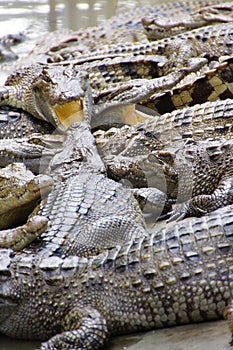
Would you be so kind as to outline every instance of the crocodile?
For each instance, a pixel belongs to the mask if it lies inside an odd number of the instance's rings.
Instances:
[[[180,13],[176,13],[171,16],[162,16],[159,14],[150,14],[142,18],[142,23],[145,30],[147,36],[149,40],[158,40],[162,38],[171,36],[186,31],[205,26],[212,24],[232,22],[233,18],[233,11],[232,2],[227,3],[217,4],[212,4],[208,6],[204,6],[192,12],[185,14],[187,15],[182,17]]]
[[[199,1],[179,1],[163,4],[155,5],[151,7],[142,7],[127,11],[127,13],[121,13],[103,22],[103,24],[96,27],[90,27],[76,31],[67,30],[57,31],[47,34],[38,41],[35,47],[26,59],[27,64],[38,63],[43,63],[60,62],[70,60],[75,56],[80,55],[87,50],[95,49],[97,45],[101,47],[102,45],[120,43],[125,43],[148,42],[148,36],[143,25],[141,20],[143,16],[147,16],[152,14],[167,18],[179,15],[182,19],[185,16],[191,15],[193,11],[198,11],[201,7],[213,6],[217,4],[216,0],[207,1],[201,0]],[[25,66],[25,57],[23,61],[18,63]],[[221,23],[222,18],[215,18]],[[222,1],[223,5],[226,2]]]
[[[46,134],[50,134],[55,131],[54,127],[49,123],[40,120],[21,110],[14,108],[10,108],[7,106],[2,106],[0,109],[0,139],[12,139],[30,137],[32,133]]]
[[[95,140],[90,131],[90,126],[84,122],[73,123],[67,131],[67,137],[62,147],[62,150],[55,155],[50,162],[48,172],[56,181],[54,189],[49,195],[46,203],[39,212],[40,215],[48,217],[50,223],[48,229],[41,237],[44,243],[44,247],[48,246],[47,250],[51,252],[57,250],[59,254],[75,254],[82,255],[89,254],[89,249],[93,252],[113,244],[113,245],[131,238],[134,236],[140,236],[145,234],[145,223],[138,203],[134,196],[133,192],[124,188],[121,184],[107,178],[104,165],[98,154],[95,144]]]
[[[173,86],[177,83],[192,71],[198,70],[206,61],[206,59],[191,58],[185,66],[181,67],[178,71],[163,76],[163,65],[160,70],[160,63],[164,64],[164,60],[162,56],[148,58],[140,56],[136,58],[116,59],[103,61],[88,65],[77,66],[45,66],[39,64],[24,68],[10,75],[3,86],[0,91],[0,105],[9,105],[14,107],[21,108],[29,113],[33,116],[48,122],[55,126],[66,127],[76,120],[82,120],[83,114],[83,105],[82,100],[84,93],[83,84],[89,84],[93,92],[93,97],[101,91],[106,95],[112,94],[117,95],[121,94],[124,101],[124,91],[127,95],[124,102],[129,103],[128,93],[133,100],[138,95],[138,91],[141,90],[141,94],[145,97],[149,96],[156,91],[161,92]],[[115,79],[118,83],[113,83]],[[139,73],[142,79],[139,78]],[[101,74],[103,78],[100,79]],[[109,83],[113,80],[112,84]]]
[[[219,56],[231,54],[232,50],[230,43],[232,35],[232,29],[233,25],[231,21],[228,23],[211,25],[194,29],[166,38],[146,43],[124,44],[119,43],[118,45],[105,45],[99,49],[88,50],[81,55],[74,56],[71,60],[66,61],[62,64],[68,64],[71,62],[75,62],[75,64],[81,64],[87,62],[109,58],[130,56],[143,55],[164,55],[172,62],[175,67],[179,64],[181,64],[190,57],[205,56],[210,60]]]
[[[174,165],[173,160],[176,152],[184,147],[186,142],[190,140],[197,141],[231,139],[232,137],[232,114],[233,102],[230,98],[222,101],[208,102],[190,107],[174,111],[136,125],[131,126],[125,125],[119,129],[115,127],[106,131],[98,130],[94,133],[99,154],[103,160],[108,172],[108,176],[129,186],[143,187],[143,193],[145,193],[145,186],[158,186],[154,178],[159,179],[159,185],[161,190],[168,194],[173,191],[179,180],[179,185],[181,188],[181,179],[177,177],[177,172],[171,170]],[[165,169],[159,164],[157,168],[153,154],[165,150],[169,152],[161,154],[162,158],[165,162]],[[169,207],[164,208],[165,212],[171,211]],[[207,187],[201,186],[204,192]],[[195,182],[194,188],[199,185]],[[137,191],[136,197],[141,194]],[[178,172],[184,172],[181,168]],[[166,184],[166,176],[169,183]],[[216,158],[213,163],[215,165]],[[189,190],[190,199],[191,194]]]
[[[223,137],[229,140],[233,135],[233,99],[210,101],[200,104],[195,104],[194,106],[177,109],[172,112],[157,116],[150,120],[146,120],[136,125],[125,125],[121,127],[115,127],[111,128],[106,131],[102,130],[98,130],[93,133],[96,140],[96,144],[100,155],[103,160],[107,157],[120,155],[133,157],[140,154],[148,154],[153,151],[162,149],[166,146],[171,148],[180,147],[188,138],[196,141],[208,139],[219,139]]]
[[[205,55],[210,60],[223,55],[232,55],[232,49],[230,44],[233,26],[231,22],[223,25],[206,26],[162,40],[146,44],[130,45],[119,45],[115,48],[110,46],[103,55],[97,51],[89,52],[87,56],[82,55],[80,59],[66,63],[71,63],[71,66],[52,65],[33,65],[17,71],[9,77],[1,91],[1,105],[10,105],[22,108],[34,116],[49,121],[57,126],[61,117],[68,111],[68,115],[79,113],[82,108],[80,100],[82,80],[88,79],[94,92],[95,103],[105,105],[109,99],[114,103],[134,103],[144,99],[149,98],[156,93],[161,93],[173,87],[192,71],[197,70],[206,63],[206,59],[202,59],[195,56]],[[125,59],[126,72],[133,71],[133,77],[127,72],[125,81],[120,69],[120,81],[112,82],[112,69],[115,65],[117,71],[123,58]],[[174,53],[174,45],[178,45],[184,49],[179,59],[170,55],[171,47]],[[139,54],[143,55],[144,64],[149,68],[141,74],[140,69],[135,69],[135,63],[140,60],[139,67],[143,66],[142,57],[129,58]],[[151,61],[155,69],[151,71]],[[103,80],[103,85],[97,83]],[[162,65],[159,70],[158,65]],[[101,75],[105,78],[100,79]],[[106,61],[102,60],[106,57]],[[155,60],[154,55],[157,55]]]
[[[22,164],[13,163],[4,168],[0,169],[0,184],[1,188],[0,205],[0,229],[3,229],[16,226],[26,221],[28,215],[37,205],[41,197],[45,196],[52,189],[53,181],[49,176],[40,174],[36,176]]]
[[[205,216],[178,223],[171,228],[164,228],[151,234],[104,251],[99,255],[88,258],[75,256],[61,257],[45,257],[23,251],[15,254],[9,249],[0,249],[0,330],[3,334],[17,338],[43,340],[39,350],[60,349],[100,349],[113,335],[197,322],[220,319],[228,302],[232,299],[232,214],[233,206],[227,206]]]
[[[227,204],[231,204],[233,199],[232,194],[232,140],[221,139],[217,140],[194,141],[180,142],[175,146],[169,143],[159,150],[154,151],[149,149],[145,152],[146,148],[140,147],[137,154],[137,147],[133,148],[133,153],[124,151],[117,156],[109,156],[103,159],[110,178],[118,181],[122,180],[134,187],[154,187],[166,193],[167,197],[177,201],[176,207],[171,214],[171,219],[178,219],[179,220],[188,215],[202,215]]]
[[[120,82],[123,80],[128,80],[132,78],[138,78],[140,73],[143,78],[155,78],[161,76],[163,71],[159,69],[159,64],[163,62],[163,59],[159,57],[148,60],[142,56],[134,59],[125,59],[124,61],[116,59],[111,61],[107,60],[105,65],[104,61],[98,64],[91,64],[84,68],[85,73],[70,67],[59,66],[55,67],[40,65],[35,65],[24,68],[14,73],[8,77],[2,90],[1,100],[3,105],[8,104],[25,110],[35,117],[42,120],[47,121],[56,126],[60,123],[60,118],[63,123],[68,119],[82,120],[82,99],[81,101],[84,92],[82,88],[82,81],[86,79],[90,73],[92,90],[97,90],[102,87],[105,87],[109,80]]]
[[[53,177],[54,187],[35,215],[47,218],[48,222],[48,227],[38,240],[38,254],[56,254],[61,257],[71,254],[86,255],[96,253],[101,249],[123,242],[137,236],[139,237],[146,234],[145,223],[139,204],[132,191],[126,189],[119,183],[107,178],[103,162],[99,156],[95,144],[95,140],[91,132],[89,122],[91,111],[91,104],[85,115],[85,121],[75,123],[67,130],[63,144],[54,152],[54,156],[48,162],[48,168],[44,167],[39,170]],[[32,224],[30,224],[29,240],[31,241]],[[27,245],[26,233],[22,245]],[[1,245],[8,244],[6,238]],[[17,240],[17,249],[21,248]],[[47,154],[44,161],[46,164]],[[43,139],[43,135],[38,137]]]

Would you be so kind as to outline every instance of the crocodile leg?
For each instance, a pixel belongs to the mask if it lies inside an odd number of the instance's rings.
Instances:
[[[174,210],[170,212],[170,217],[168,221],[178,220],[182,220],[185,216],[198,216],[206,214],[221,207],[233,203],[233,177],[227,178],[221,180],[217,188],[210,195],[206,194],[199,195],[194,197],[186,202],[177,204]]]
[[[81,349],[85,350],[92,349],[96,349],[100,347],[105,344],[109,337],[109,331],[108,331],[106,319],[102,316],[100,312],[93,308],[89,307],[81,307],[75,308],[65,316],[65,318],[62,323],[62,332],[58,334],[53,337],[47,342],[41,344],[40,350],[48,350],[61,349],[65,350],[74,349]]]
[[[233,223],[232,205],[217,210],[203,217],[188,219],[169,227],[165,226],[159,231],[155,231],[151,234],[104,251],[99,255],[88,259],[77,256],[60,257],[56,256],[39,256],[37,252],[30,252],[27,248],[23,251],[15,254],[9,249],[0,250],[0,331],[9,336],[27,339],[40,339],[44,342],[41,349],[98,349],[107,340],[108,336],[197,322],[220,319],[227,304],[232,298],[232,254],[233,248],[232,239],[233,235],[232,230]]]

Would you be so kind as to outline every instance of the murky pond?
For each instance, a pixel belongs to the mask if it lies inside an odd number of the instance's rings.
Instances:
[[[140,1],[126,0],[100,0],[96,1],[92,0],[66,0],[62,1],[56,0],[42,0],[38,1],[34,0],[29,1],[25,0],[14,1],[0,1],[0,37],[6,34],[12,34],[22,32],[26,37],[26,41],[14,47],[16,54],[20,56],[24,55],[32,49],[37,39],[46,33],[57,29],[68,28],[75,30],[77,29],[99,24],[105,19],[121,12],[125,12],[137,6],[146,6],[166,1],[160,0],[155,1],[145,0]],[[198,325],[193,325],[149,332],[144,334],[139,334],[130,336],[118,337],[112,340],[105,350],[118,350],[122,349],[137,350],[145,349],[150,350],[154,349],[161,350],[230,350],[228,343],[230,337],[225,322],[220,321]],[[15,340],[0,335],[0,350],[29,350],[36,349],[40,343],[36,342]],[[0,83],[2,83],[8,73],[3,69],[0,74]]]

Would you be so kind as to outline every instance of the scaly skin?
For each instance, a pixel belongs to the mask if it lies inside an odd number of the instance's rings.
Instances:
[[[0,232],[0,244],[2,247],[15,249],[15,251],[19,251],[32,242],[37,238],[45,231],[47,227],[48,221],[45,217],[35,215],[27,220],[25,224],[18,226],[14,228],[2,230]],[[22,207],[23,210],[23,204]]]
[[[35,174],[38,175],[47,164],[48,166],[48,162],[54,155],[55,150],[50,146],[49,148],[49,143],[53,142],[51,140],[46,143],[46,138],[40,134],[36,135],[33,136],[13,139],[0,139],[0,161],[1,167],[7,166],[13,162],[18,163],[22,163],[31,171]],[[58,142],[58,147],[62,142],[59,137]],[[45,139],[45,142],[42,142],[42,138]],[[49,139],[52,139],[50,136]]]
[[[59,256],[70,254],[84,255],[93,252],[97,252],[101,249],[126,241],[136,236],[140,237],[145,234],[145,224],[138,203],[130,190],[124,189],[122,185],[115,182],[107,178],[105,174],[105,169],[96,149],[94,137],[91,134],[89,125],[83,122],[74,124],[67,132],[67,137],[62,146],[62,150],[53,157],[49,165],[48,173],[51,174],[56,183],[54,189],[49,195],[45,205],[41,209],[38,214],[47,217],[49,221],[48,230],[41,236],[43,249],[47,254],[55,251],[59,251]]]
[[[90,127],[86,122],[74,124],[67,132],[67,136],[65,140],[49,163],[48,169],[43,169],[54,179],[54,187],[36,215],[48,219],[48,227],[38,241],[38,254],[47,255],[56,254],[60,256],[66,256],[71,254],[86,255],[126,241],[135,237],[140,237],[146,234],[144,219],[138,203],[130,189],[124,189],[122,185],[107,178],[105,174],[105,169],[96,149],[94,138],[90,131]],[[0,242],[0,246],[5,246],[5,242]],[[29,231],[29,240],[32,235]]]
[[[187,215],[203,215],[224,205],[231,204],[233,200],[232,193],[232,176],[233,172],[232,161],[232,155],[233,145],[232,140],[227,141],[224,138],[216,141],[200,141],[187,143],[179,141],[179,145],[174,145],[170,144],[161,150],[152,151],[148,148],[147,153],[141,154],[141,149],[136,155],[137,147],[132,158],[131,154],[121,155],[105,158],[104,162],[110,177],[116,180],[127,180],[133,187],[154,187],[166,193],[168,199],[177,199],[177,203],[179,203],[172,213],[171,219],[181,219]],[[172,152],[169,150],[173,148]]]
[[[171,36],[186,31],[205,26],[214,24],[232,22],[233,18],[233,8],[231,2],[227,2],[224,4],[211,4],[208,6],[204,6],[199,8],[192,12],[186,14],[186,16],[182,16],[180,13],[176,13],[171,17],[166,16],[162,16],[159,14],[150,14],[147,16],[142,18],[142,23],[146,32],[147,36],[150,40],[158,40],[162,38]]]
[[[210,59],[224,55],[232,54],[232,49],[228,44],[231,39],[233,27],[233,23],[225,23],[223,24],[217,24],[199,28],[182,33],[166,38],[148,43],[144,43],[111,45],[105,45],[103,49],[96,49],[83,54],[79,57],[73,59],[73,63],[80,64],[85,62],[109,58],[130,56],[143,55],[165,55],[176,66],[186,61],[188,58],[202,55],[206,55]]]
[[[133,332],[221,318],[225,307],[232,296],[232,254],[233,250],[232,239],[232,206],[223,208],[204,217],[181,222],[169,229],[165,228],[148,236],[105,251],[98,256],[89,259],[72,256],[63,259],[58,257],[42,257],[32,253],[22,252],[15,255],[9,250],[0,250],[0,331],[8,336],[27,339],[40,339],[46,341],[41,345],[40,350],[63,349],[99,349],[111,335]]]
[[[227,139],[232,138],[233,134],[232,126],[233,122],[233,99],[227,99],[213,102],[208,102],[201,104],[196,104],[193,106],[175,110],[170,113],[166,113],[161,116],[157,116],[152,119],[136,125],[125,125],[119,129],[115,127],[105,131],[99,130],[94,133],[99,154],[104,159],[110,156],[116,156],[120,155],[132,158],[140,154],[147,154],[155,150],[162,150],[164,146],[174,148],[178,145],[179,147],[189,138],[195,141],[204,140],[208,138],[217,139],[223,137]]]
[[[233,60],[232,55],[223,59],[222,59],[220,63],[216,63],[211,69],[208,69],[199,75],[192,74],[177,85],[169,91],[169,90],[161,94],[156,94],[147,101],[143,101],[142,104],[162,114],[165,113],[170,112],[176,109],[181,109],[188,106],[193,106],[199,103],[203,103],[207,101],[215,101],[219,99],[222,100],[233,97]]]
[[[174,168],[174,158],[173,154],[184,147],[187,140],[191,139],[194,141],[203,141],[207,139],[232,139],[232,120],[233,100],[228,99],[223,101],[207,102],[203,104],[174,111],[155,118],[153,120],[144,122],[134,126],[124,126],[121,128],[112,128],[107,131],[98,131],[94,133],[99,153],[105,164],[109,176],[117,180],[130,182],[131,186],[142,187],[159,185],[164,192],[172,194],[177,185],[178,181],[181,186],[180,179],[177,178],[178,174]],[[168,151],[162,156],[163,162],[156,165],[156,158],[153,154],[160,151]],[[198,181],[198,169],[197,167],[194,183],[194,188]],[[207,190],[203,185],[203,194]],[[214,165],[218,166],[214,161]]]
[[[123,44],[128,43],[147,42],[147,34],[141,22],[142,17],[150,15],[156,15],[162,18],[172,18],[175,16],[182,18],[189,16],[193,16],[193,11],[197,11],[203,7],[216,5],[219,3],[215,0],[205,1],[201,0],[199,1],[179,1],[156,5],[149,7],[138,8],[130,10],[123,14],[119,14],[104,21],[104,26],[92,27],[75,31],[59,31],[48,34],[39,41],[36,46],[26,59],[27,64],[38,63],[65,62],[83,54],[86,50],[90,50],[96,48],[96,42],[100,46],[119,43]],[[168,33],[161,28],[158,29],[163,37],[168,36]],[[215,17],[215,22],[222,22],[222,17]],[[25,65],[25,58],[21,65]],[[225,1],[220,2],[225,4]]]
[[[82,120],[83,100],[85,85],[88,83],[93,91],[93,98],[114,96],[119,99],[128,104],[132,100],[138,99],[138,93],[141,89],[142,94],[141,99],[148,97],[156,91],[161,92],[173,86],[186,76],[187,72],[194,71],[200,68],[207,61],[204,59],[193,59],[188,62],[185,67],[180,68],[177,72],[173,72],[164,76],[164,59],[162,56],[154,57],[130,57],[118,59],[109,59],[80,66],[50,66],[36,65],[24,68],[12,74],[6,81],[5,85],[1,90],[1,105],[10,105],[18,108],[22,108],[35,117],[49,122],[55,126],[61,126],[60,123],[65,125],[68,119],[68,126],[74,121],[78,121]]]
[[[19,138],[29,137],[32,133],[49,134],[54,131],[54,127],[50,124],[43,121],[37,119],[33,117],[27,113],[21,110],[17,110],[12,108],[6,107],[2,107],[0,110],[0,139]]]
[[[13,227],[21,224],[26,221],[28,216],[40,201],[41,197],[46,196],[52,188],[53,182],[51,178],[46,175],[40,175],[36,176],[23,165],[21,164],[14,163],[4,168],[0,169],[0,185],[1,189],[0,202],[0,230],[5,229],[9,227]]]
[[[74,115],[82,110],[83,82],[89,78],[89,84],[94,91],[93,95],[96,105],[100,104],[102,109],[110,103],[114,104],[121,103],[133,103],[149,99],[157,93],[161,93],[173,87],[192,71],[196,71],[207,62],[199,57],[204,55],[210,60],[220,56],[232,54],[232,46],[227,44],[231,38],[233,30],[233,24],[229,24],[210,26],[187,32],[170,38],[147,44],[130,45],[111,47],[102,52],[91,52],[72,62],[72,67],[34,65],[10,76],[1,90],[1,105],[7,104],[25,109],[31,114],[38,118],[46,120],[57,126],[65,114]],[[130,81],[131,75],[120,73],[120,80],[115,83],[110,79],[113,67],[118,71],[122,60],[130,61],[125,65],[128,72],[137,69]],[[140,55],[145,55],[144,60],[149,69],[143,69],[143,75],[135,66],[137,59],[129,57]],[[168,61],[159,68],[158,62],[164,63],[163,56],[167,57]],[[154,74],[151,69],[151,60],[155,61]],[[106,75],[105,79],[100,79],[100,86],[98,82],[101,75]],[[143,60],[140,56],[140,67]],[[106,62],[98,61],[107,58]],[[158,59],[154,59],[154,55],[158,55]],[[115,65],[114,56],[117,61]],[[88,65],[92,61],[97,61]]]

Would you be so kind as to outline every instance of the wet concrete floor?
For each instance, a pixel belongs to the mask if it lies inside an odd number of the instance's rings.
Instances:
[[[233,348],[229,345],[230,335],[225,321],[217,321],[215,322],[209,322],[198,324],[181,326],[157,330],[144,333],[121,336],[110,339],[109,343],[102,350],[232,350]],[[12,339],[2,336],[0,339],[0,350],[16,350],[20,349],[25,350],[34,350],[41,344],[37,342],[21,341]]]

